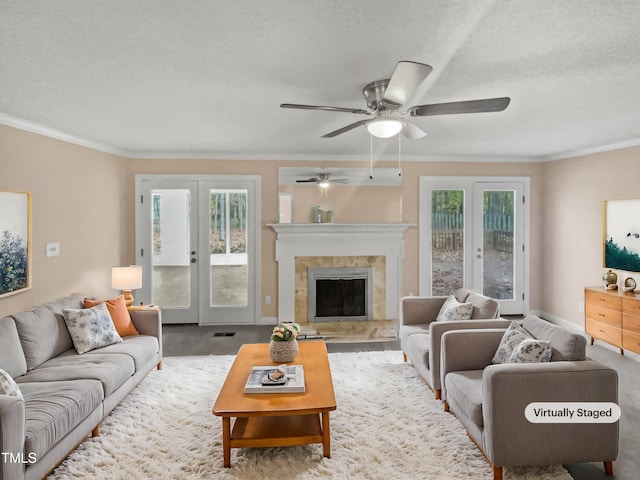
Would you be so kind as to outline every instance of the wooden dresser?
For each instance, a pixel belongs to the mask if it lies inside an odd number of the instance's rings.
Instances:
[[[585,292],[585,332],[591,336],[591,345],[595,339],[602,340],[619,348],[622,355],[625,349],[640,354],[640,295],[630,292],[625,292],[621,290],[607,290],[603,287],[586,287]]]

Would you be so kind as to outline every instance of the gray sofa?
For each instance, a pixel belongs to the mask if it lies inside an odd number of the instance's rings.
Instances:
[[[405,363],[408,359],[434,391],[436,399],[440,399],[441,395],[440,364],[440,354],[441,338],[444,333],[452,330],[476,328],[505,328],[509,325],[510,321],[499,318],[499,304],[495,300],[467,289],[460,289],[455,293],[456,301],[463,303],[473,303],[473,311],[470,320],[462,320],[443,322],[436,322],[437,317],[447,297],[442,296],[432,297],[409,296],[401,298],[399,313],[399,340]]]
[[[122,342],[94,350],[80,355],[76,353],[62,314],[62,309],[83,309],[83,296],[70,296],[0,319],[0,367],[14,378],[24,399],[8,395],[0,395],[0,449],[3,453],[3,460],[0,466],[0,480],[38,479],[44,477],[90,434],[97,435],[99,422],[154,368],[161,369],[162,353],[162,327],[160,309],[138,308],[130,312],[133,322],[140,335],[124,337]]]
[[[583,336],[569,332],[531,314],[522,323],[523,328],[536,339],[550,341],[552,350],[551,361],[544,363],[491,363],[506,329],[466,330],[446,332],[442,338],[442,357],[441,372],[445,409],[454,413],[491,463],[495,480],[502,479],[502,466],[569,464],[602,461],[606,472],[611,476],[613,469],[612,462],[618,457],[618,423],[544,423],[530,422],[525,416],[525,408],[532,402],[618,402],[618,376],[614,369],[586,358],[586,341]]]

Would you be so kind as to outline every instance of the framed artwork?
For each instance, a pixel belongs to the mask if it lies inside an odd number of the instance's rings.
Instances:
[[[31,194],[26,192],[16,192],[0,191],[0,297],[19,293],[31,287]]]
[[[640,272],[640,199],[638,200],[613,200],[604,202],[604,267],[633,272]]]

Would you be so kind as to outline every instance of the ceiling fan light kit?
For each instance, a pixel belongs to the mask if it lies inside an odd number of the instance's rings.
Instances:
[[[279,106],[283,108],[316,110],[369,115],[375,117],[370,120],[364,119],[323,135],[322,138],[331,138],[342,134],[364,125],[372,135],[381,138],[390,138],[402,132],[410,140],[423,138],[427,134],[418,126],[402,117],[415,117],[469,113],[499,112],[505,110],[510,102],[510,97],[504,97],[413,106],[404,111],[402,109],[434,68],[426,64],[409,61],[399,61],[389,79],[373,81],[364,87],[362,93],[367,104],[367,110],[351,108],[284,103]]]
[[[367,123],[366,127],[370,134],[379,138],[389,138],[398,134],[402,129],[402,124],[400,120],[392,118],[378,118]]]

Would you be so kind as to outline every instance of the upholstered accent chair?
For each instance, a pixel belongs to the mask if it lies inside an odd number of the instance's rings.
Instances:
[[[615,370],[586,357],[586,340],[582,335],[565,330],[531,314],[522,323],[522,327],[535,339],[550,343],[551,351],[550,361],[542,363],[513,363],[514,355],[509,362],[494,364],[496,352],[504,337],[506,329],[467,330],[449,331],[442,336],[441,380],[445,409],[455,414],[492,466],[495,480],[501,480],[503,466],[572,464],[586,462],[603,462],[606,474],[613,475],[613,462],[618,456],[619,422],[607,423],[546,423],[530,422],[525,416],[526,406],[534,402],[564,403],[569,402],[587,403],[591,402],[618,403],[618,376]]]
[[[436,399],[440,399],[441,386],[440,373],[440,352],[441,338],[444,332],[461,329],[480,328],[506,328],[510,322],[499,318],[499,305],[497,301],[467,289],[459,289],[454,296],[456,301],[460,303],[470,303],[472,307],[470,318],[466,320],[436,321],[443,306],[449,297],[443,296],[430,297],[410,296],[401,298],[399,313],[399,339],[405,363],[408,359],[434,391]]]

